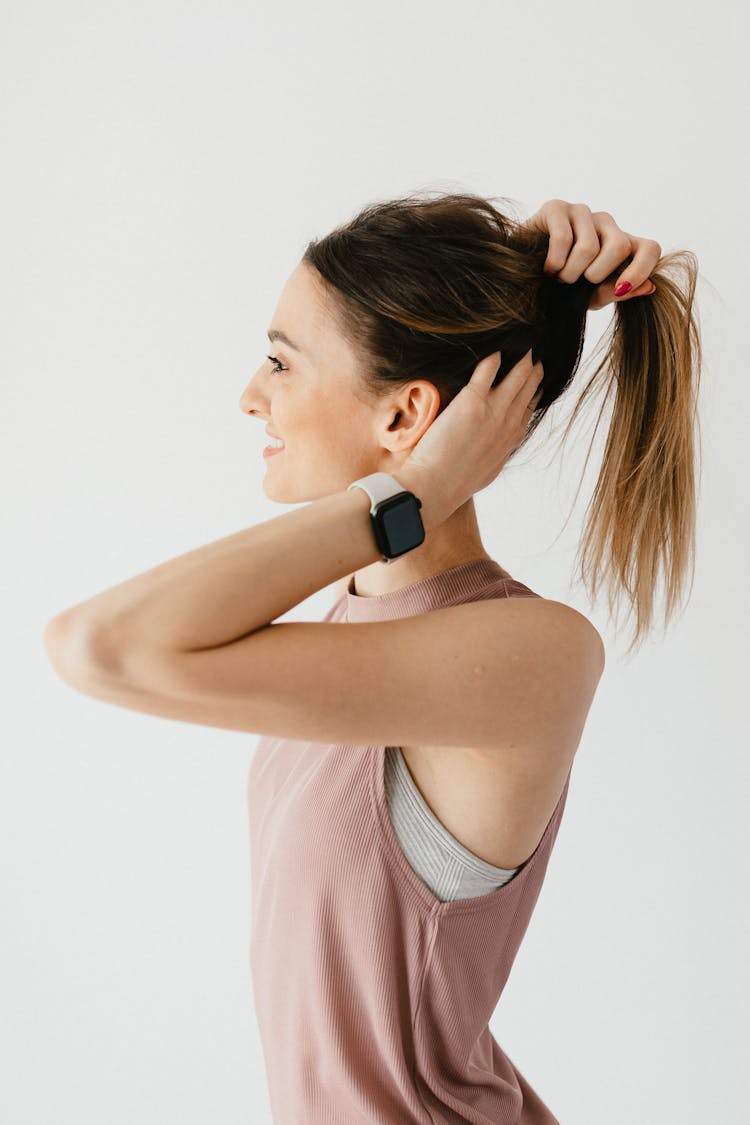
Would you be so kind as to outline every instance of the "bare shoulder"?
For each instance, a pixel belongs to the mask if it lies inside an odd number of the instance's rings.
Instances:
[[[461,844],[484,861],[509,870],[525,863],[537,847],[555,809],[580,742],[605,661],[603,639],[587,617],[565,604],[540,598],[512,598],[482,603],[505,635],[508,672],[501,679],[520,673],[519,683],[503,700],[497,746],[401,746],[401,751],[412,777],[434,815]],[[514,738],[507,742],[503,734],[512,729]],[[531,678],[535,689],[529,694],[527,678]]]
[[[606,660],[606,651],[602,637],[594,625],[584,614],[567,604],[551,599],[536,598],[522,600],[536,603],[544,607],[541,612],[545,614],[549,606],[549,620],[551,628],[560,627],[568,629],[585,651],[590,652],[594,665],[599,667],[600,675],[604,668]]]
[[[598,685],[604,670],[606,658],[604,642],[597,629],[584,614],[562,602],[541,598],[513,599],[513,603],[521,606],[534,626],[529,632],[529,643],[534,652],[530,656],[530,665],[537,667],[546,678],[546,694],[555,714],[564,722],[566,717],[571,726],[571,742],[577,745]],[[524,631],[523,617],[516,616],[515,625],[519,633]]]
[[[467,609],[471,606],[481,613],[480,607],[487,607],[486,612],[494,617],[503,630],[516,635],[516,639],[528,656],[539,660],[541,664],[559,663],[562,668],[570,658],[583,662],[600,676],[605,664],[605,648],[600,633],[585,615],[565,603],[540,597],[512,597],[465,603]]]
[[[605,665],[605,647],[599,632],[584,614],[562,602],[538,597],[517,597],[490,601],[497,629],[505,633],[505,644],[498,651],[510,649],[512,654],[506,661],[502,679],[518,680],[506,713],[517,730],[526,734],[517,745],[536,745],[542,759],[547,751],[568,760],[577,747]],[[527,678],[531,678],[535,689],[530,694]]]

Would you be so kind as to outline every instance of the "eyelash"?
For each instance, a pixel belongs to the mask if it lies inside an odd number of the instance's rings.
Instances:
[[[276,357],[268,355],[267,358],[276,365],[273,370],[277,373],[281,373],[288,370]]]

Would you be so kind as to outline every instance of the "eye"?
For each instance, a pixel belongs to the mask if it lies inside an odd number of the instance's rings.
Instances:
[[[281,373],[288,370],[276,357],[270,355],[266,358],[276,365],[272,370],[277,373]]]

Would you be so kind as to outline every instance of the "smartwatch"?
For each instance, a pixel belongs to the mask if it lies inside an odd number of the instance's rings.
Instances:
[[[376,543],[381,553],[383,562],[388,563],[421,545],[425,539],[425,530],[420,513],[421,501],[411,492],[407,490],[390,474],[383,472],[375,472],[350,484],[347,490],[358,487],[367,492],[371,501],[370,513]]]

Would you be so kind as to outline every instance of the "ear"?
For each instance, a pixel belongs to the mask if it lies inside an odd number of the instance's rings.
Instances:
[[[384,419],[386,429],[382,441],[393,452],[402,452],[415,446],[420,440],[437,416],[441,409],[440,394],[435,385],[428,380],[422,379],[413,381],[403,387],[389,400]]]

